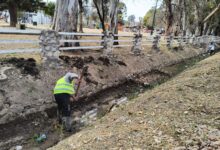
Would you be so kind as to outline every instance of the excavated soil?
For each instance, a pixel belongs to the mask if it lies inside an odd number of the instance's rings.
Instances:
[[[34,147],[39,147],[43,149],[50,147],[68,135],[68,134],[61,132],[61,129],[57,125],[55,117],[56,113],[55,105],[53,98],[52,90],[57,79],[59,78],[69,71],[80,73],[82,68],[86,66],[88,67],[84,77],[80,91],[79,100],[73,104],[73,114],[74,118],[79,118],[86,112],[92,109],[96,108],[104,111],[99,111],[102,117],[111,107],[111,102],[115,99],[123,97],[133,98],[137,95],[160,81],[164,81],[174,75],[179,71],[176,66],[171,65],[180,64],[185,60],[199,56],[204,53],[204,50],[190,47],[181,51],[175,52],[170,51],[152,52],[139,56],[134,56],[130,54],[119,55],[108,58],[102,56],[98,53],[82,55],[62,56],[59,58],[63,61],[63,65],[55,69],[44,69],[36,65],[34,60],[30,59],[19,59],[13,58],[12,60],[2,61],[0,67],[8,66],[13,67],[13,69],[6,71],[8,78],[6,81],[0,81],[0,136],[0,146],[2,150],[7,149],[15,145],[24,145],[24,148],[31,149]],[[36,144],[33,140],[34,134],[45,133],[48,137],[47,141],[41,144]],[[80,130],[85,124],[75,122],[75,131]],[[190,59],[190,64],[193,62]],[[184,69],[181,64],[181,69]],[[29,68],[26,66],[33,66]]]
[[[16,68],[20,69],[22,74],[28,74],[34,76],[38,76],[39,74],[39,70],[36,65],[36,61],[32,58],[24,59],[25,58],[21,58],[11,57],[13,58],[8,58],[3,60],[1,63],[2,65],[11,64],[15,66]]]

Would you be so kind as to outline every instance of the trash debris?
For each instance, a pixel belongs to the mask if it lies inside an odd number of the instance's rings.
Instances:
[[[17,145],[15,149],[16,150],[22,150],[24,148],[22,146],[18,145]]]
[[[46,141],[47,137],[46,134],[38,134],[40,135],[35,135],[34,138],[37,143],[41,143],[45,141]]]

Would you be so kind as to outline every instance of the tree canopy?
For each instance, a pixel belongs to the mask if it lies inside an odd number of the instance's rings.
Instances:
[[[45,4],[42,0],[0,0],[0,10],[8,9],[10,14],[10,26],[15,26],[17,22],[17,12],[20,11],[28,11],[33,12],[40,8],[42,8],[46,5]]]

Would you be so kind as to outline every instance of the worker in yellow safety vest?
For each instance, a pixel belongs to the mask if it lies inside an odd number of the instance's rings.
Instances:
[[[75,98],[74,96],[76,87],[76,84],[78,80],[78,76],[77,74],[68,72],[66,75],[58,80],[57,81],[53,91],[56,102],[58,106],[58,115],[59,123],[62,123],[66,131],[71,131],[72,127],[71,115],[71,111],[70,104]]]

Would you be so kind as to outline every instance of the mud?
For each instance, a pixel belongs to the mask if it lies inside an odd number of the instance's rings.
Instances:
[[[2,61],[2,64],[11,64],[18,68],[19,69],[20,69],[22,74],[26,74],[26,75],[28,74],[34,76],[36,76],[36,78],[39,74],[39,69],[37,68],[36,61],[32,58],[25,59],[23,58],[19,58],[11,57],[13,58],[9,58]]]

